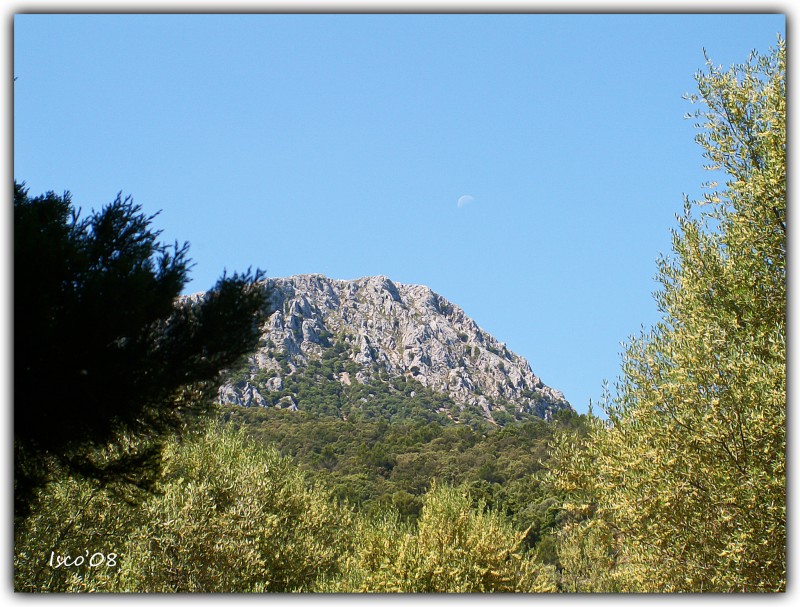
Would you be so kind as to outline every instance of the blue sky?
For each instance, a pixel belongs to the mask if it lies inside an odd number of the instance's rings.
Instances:
[[[260,267],[271,277],[313,272],[344,279],[383,274],[400,283],[426,284],[465,310],[478,324],[526,358],[545,383],[563,391],[578,412],[600,396],[603,378],[612,382],[619,373],[619,344],[659,318],[652,296],[658,255],[671,252],[670,235],[685,195],[699,197],[703,161],[683,93],[695,91],[693,74],[704,66],[703,47],[717,64],[743,63],[751,49],[766,51],[786,29],[784,15],[24,15],[14,16],[14,175],[35,193],[70,190],[76,205],[96,210],[123,191],[151,212],[162,211],[155,222],[165,241],[188,241],[195,266],[188,292],[208,289],[222,272]]]

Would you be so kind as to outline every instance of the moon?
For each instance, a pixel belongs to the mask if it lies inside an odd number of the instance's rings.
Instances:
[[[466,194],[459,197],[457,203],[457,207],[460,208],[470,203],[474,200],[474,197],[470,195]]]

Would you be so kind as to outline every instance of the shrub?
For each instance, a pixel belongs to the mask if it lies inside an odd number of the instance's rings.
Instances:
[[[416,528],[401,521],[395,511],[371,521],[361,521],[355,531],[357,551],[350,560],[345,575],[338,580],[325,582],[323,590],[357,592],[546,592],[555,590],[555,569],[537,564],[530,555],[521,550],[524,533],[516,532],[502,515],[488,510],[482,502],[473,510],[467,489],[436,485],[425,496],[423,510]]]

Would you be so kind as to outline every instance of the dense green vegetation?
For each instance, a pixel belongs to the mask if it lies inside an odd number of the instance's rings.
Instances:
[[[274,445],[304,469],[313,472],[330,488],[335,498],[365,512],[378,513],[389,507],[397,510],[403,520],[415,521],[421,512],[426,493],[435,480],[453,485],[465,485],[476,502],[481,499],[491,508],[506,515],[519,531],[526,531],[526,544],[532,547],[557,528],[558,503],[544,482],[549,445],[557,432],[580,435],[586,419],[570,411],[561,412],[551,422],[535,419],[499,428],[486,422],[476,428],[444,421],[432,423],[425,418],[408,417],[391,423],[384,419],[355,421],[301,412],[256,408],[227,407],[222,415],[225,420],[266,444]]]
[[[554,591],[557,587],[557,568],[543,563],[524,543],[525,532],[515,529],[506,516],[479,500],[476,505],[467,487],[437,484],[424,494],[418,523],[404,522],[392,507],[370,514],[354,511],[348,504],[337,501],[329,488],[314,482],[289,460],[228,425],[211,424],[205,431],[194,433],[182,441],[172,440],[164,451],[163,475],[155,494],[139,500],[126,500],[90,478],[66,478],[40,490],[38,511],[15,529],[15,588],[20,591],[108,591],[112,592],[395,591],[445,592],[498,591]]]
[[[700,136],[710,170],[724,173],[725,187],[712,184],[712,191],[699,203],[688,204],[673,238],[675,257],[662,260],[658,271],[662,288],[656,297],[664,319],[628,346],[616,395],[607,403],[608,423],[597,421],[581,447],[566,442],[557,449],[556,484],[572,494],[570,508],[579,518],[567,535],[569,558],[562,552],[575,590],[716,591],[781,591],[786,585],[786,199],[785,44],[781,40],[775,52],[724,71],[709,63],[707,74],[698,74]]]
[[[543,485],[549,443],[557,431],[580,432],[585,420],[570,410],[561,411],[550,423],[507,404],[506,411],[495,409],[489,419],[476,409],[460,407],[447,396],[428,389],[412,376],[391,376],[376,369],[371,382],[362,384],[354,379],[360,368],[353,360],[353,350],[340,338],[326,348],[319,359],[313,359],[290,374],[285,356],[277,357],[283,365],[282,390],[261,392],[271,407],[223,406],[222,418],[261,442],[276,447],[305,470],[318,474],[337,500],[367,513],[379,513],[394,508],[403,522],[415,522],[420,515],[427,492],[435,480],[467,487],[475,503],[482,499],[486,505],[506,515],[517,530],[525,532],[525,544],[531,548],[547,537],[542,549],[553,564],[556,560],[550,536],[556,527],[557,501]],[[259,388],[276,375],[275,371],[263,371],[248,378]],[[239,369],[233,376],[243,381],[246,371]],[[343,373],[353,378],[349,383],[340,381]],[[298,410],[285,408],[291,402]]]
[[[17,590],[85,590],[171,592],[194,591],[285,591],[309,588],[318,578],[337,570],[339,554],[349,546],[348,512],[334,504],[324,490],[313,488],[295,466],[271,450],[246,442],[240,434],[211,425],[207,430],[190,435],[185,441],[171,440],[164,452],[163,476],[154,495],[135,501],[119,499],[113,492],[88,479],[67,478],[51,486],[41,497],[39,511],[17,530],[15,561]],[[49,565],[60,556],[72,556],[62,568]],[[86,562],[70,566],[89,546]],[[97,553],[96,566],[90,566],[88,556]],[[114,554],[113,567],[109,555]]]

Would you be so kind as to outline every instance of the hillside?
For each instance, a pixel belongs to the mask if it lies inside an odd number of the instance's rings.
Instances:
[[[425,401],[422,405],[453,420],[474,414],[496,424],[535,416],[547,419],[555,412],[571,408],[562,393],[544,384],[526,361],[479,327],[463,310],[425,286],[397,284],[382,276],[347,281],[330,279],[316,274],[266,280],[272,313],[263,327],[259,347],[241,368],[235,370],[220,391],[220,404],[301,409],[320,406],[320,398],[329,402],[325,412],[343,416],[370,409],[370,401],[383,394],[402,394]],[[304,397],[313,386],[317,399],[312,403]]]

